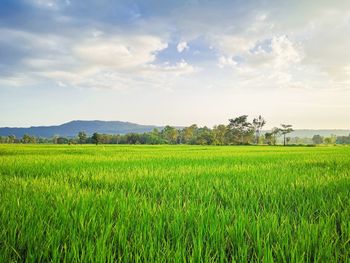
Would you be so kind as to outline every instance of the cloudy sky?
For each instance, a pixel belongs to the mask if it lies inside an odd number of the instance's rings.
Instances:
[[[221,123],[227,123],[227,119],[244,114],[255,116],[261,114],[268,120],[268,128],[287,122],[298,128],[350,128],[350,1],[346,0],[187,0],[117,0],[0,0],[0,126],[21,126],[58,124],[75,119],[123,120],[146,124],[189,125],[193,123],[210,126]]]

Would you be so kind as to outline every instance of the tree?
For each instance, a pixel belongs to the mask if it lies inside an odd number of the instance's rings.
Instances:
[[[295,130],[292,129],[292,125],[285,124],[281,124],[282,128],[280,128],[280,131],[284,138],[284,147],[286,144],[286,134],[288,134],[292,132],[293,131]]]
[[[152,144],[163,144],[164,142],[165,141],[161,138],[161,134],[160,131],[156,128],[154,128],[149,134],[149,140],[148,138],[149,142],[147,143]]]
[[[336,141],[337,144],[350,144],[350,134],[347,136],[337,136]]]
[[[332,144],[336,144],[337,136],[333,134],[331,134],[331,142]]]
[[[195,124],[190,125],[192,126],[186,127],[182,130],[181,136],[182,138],[182,142],[188,144],[195,144],[196,138],[198,131],[198,126]]]
[[[30,141],[30,136],[28,134],[24,134],[22,138],[22,143],[29,143]]]
[[[233,119],[229,119],[229,129],[231,133],[233,141],[240,141],[240,145],[244,143],[244,137],[248,137],[248,141],[249,140],[249,136],[252,134],[253,130],[252,124],[247,121],[247,119],[248,115],[243,115]]]
[[[173,127],[167,125],[162,131],[162,134],[166,140],[167,140],[169,144],[176,144],[178,139],[179,134],[178,130]]]
[[[333,135],[333,134],[329,137],[325,137],[324,139],[324,143],[327,144],[334,144],[336,143],[336,139],[337,139],[336,135]]]
[[[78,134],[78,139],[80,144],[86,143],[87,137],[86,133],[84,131],[80,131]]]
[[[140,141],[141,137],[140,134],[134,133],[130,133],[126,134],[126,143],[129,144],[138,144],[142,143]]]
[[[323,137],[319,135],[314,135],[312,138],[313,143],[316,144],[322,144],[323,142]]]
[[[9,135],[8,138],[8,142],[10,143],[14,143],[16,139],[16,136],[14,135]]]
[[[196,144],[205,145],[209,145],[213,144],[214,138],[213,132],[207,127],[203,127],[203,128],[198,129],[198,134],[196,142]]]
[[[67,144],[69,141],[67,138],[63,137],[58,137],[56,143],[59,144]]]
[[[273,133],[271,132],[266,132],[265,135],[265,140],[266,144],[270,145],[273,144]]]
[[[271,141],[273,145],[276,145],[277,139],[277,138],[280,134],[281,133],[281,129],[276,127],[274,127],[271,132],[272,141]]]
[[[259,116],[259,117],[253,119],[253,121],[252,125],[255,131],[256,143],[257,144],[259,143],[259,139],[260,135],[262,129],[266,123],[265,119],[260,115]]]
[[[54,135],[52,138],[52,142],[53,144],[57,144],[57,140],[59,136],[58,135]]]
[[[291,137],[286,137],[286,141],[288,145],[289,144],[291,140]]]
[[[97,145],[102,142],[102,139],[101,134],[95,132],[95,134],[94,132],[91,138],[92,142],[96,144]]]
[[[328,145],[329,144],[331,144],[331,138],[329,137],[325,137],[324,139],[324,143]]]
[[[22,143],[35,143],[36,141],[35,137],[33,136],[27,135],[29,134],[24,134],[22,138]]]
[[[225,145],[227,142],[227,135],[228,129],[226,125],[221,124],[221,125],[214,126],[212,131],[213,133],[214,139],[214,143],[217,145]]]

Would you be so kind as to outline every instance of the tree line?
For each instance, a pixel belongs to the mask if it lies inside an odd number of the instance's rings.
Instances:
[[[248,120],[248,115],[243,115],[238,117],[230,119],[227,125],[222,124],[216,125],[212,128],[205,127],[198,127],[196,124],[180,129],[167,125],[162,130],[155,129],[150,132],[140,133],[114,134],[107,134],[95,133],[90,136],[83,131],[79,132],[76,137],[72,138],[59,136],[55,136],[51,138],[39,138],[26,134],[21,138],[17,138],[13,135],[0,137],[0,143],[43,143],[66,144],[181,144],[204,145],[238,145],[261,144],[276,145],[278,137],[282,136],[284,145],[289,144],[290,138],[286,136],[293,131],[292,125],[281,124],[281,127],[275,127],[269,132],[262,134],[262,130],[266,123],[265,119],[261,116],[256,117],[251,121]]]
[[[202,145],[257,145],[261,144],[268,145],[275,145],[282,139],[282,145],[295,144],[346,144],[350,143],[350,136],[339,136],[323,137],[317,134],[311,138],[292,138],[288,136],[293,130],[292,125],[282,123],[280,127],[275,127],[269,131],[262,132],[263,128],[266,124],[266,120],[261,116],[255,118],[251,121],[248,120],[248,115],[243,115],[238,117],[230,119],[227,125],[222,124],[216,125],[212,128],[205,127],[198,127],[196,124],[180,129],[167,125],[162,130],[155,129],[150,132],[140,133],[114,134],[108,134],[94,133],[90,136],[81,130],[74,138],[70,137],[55,136],[51,138],[39,138],[26,134],[21,138],[17,138],[13,135],[0,137],[0,143],[42,143],[65,144],[160,144],[179,144]]]
[[[314,144],[350,144],[350,134],[347,136],[340,136],[332,135],[327,137],[319,135],[314,135],[312,138],[313,145]]]
[[[205,145],[249,145],[256,144],[275,145],[282,139],[282,145],[293,144],[350,144],[350,136],[338,136],[332,135],[329,137],[323,137],[319,135],[315,135],[311,138],[292,138],[287,135],[293,131],[292,125],[282,123],[280,127],[275,127],[270,131],[261,132],[266,124],[266,120],[261,116],[256,117],[251,121],[248,120],[248,115],[243,115],[238,117],[230,119],[227,125],[222,124],[216,125],[212,128],[205,127],[198,127],[196,124],[180,129],[167,125],[162,130],[155,129],[151,132],[139,133],[115,134],[107,134],[95,133],[90,136],[81,130],[74,138],[69,137],[55,136],[51,138],[40,138],[26,134],[21,138],[17,138],[13,135],[7,136],[0,136],[0,143],[42,143],[65,144],[182,144]]]

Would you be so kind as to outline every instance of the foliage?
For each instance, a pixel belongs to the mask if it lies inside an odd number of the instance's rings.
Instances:
[[[339,144],[350,144],[350,134],[347,136],[340,136],[336,137],[336,143]]]
[[[22,139],[21,142],[26,144],[29,143],[36,143],[36,140],[34,136],[31,136],[27,134],[25,134]]]
[[[322,144],[323,142],[323,137],[319,135],[314,135],[312,139],[313,143],[316,144]]]
[[[284,145],[286,145],[286,134],[288,134],[292,132],[293,132],[293,130],[292,125],[285,124],[281,124],[281,127],[283,127],[279,129],[282,135],[283,135],[284,141]]]
[[[256,134],[255,137],[255,143],[258,144],[259,144],[259,140],[262,128],[265,126],[266,122],[264,118],[260,115],[259,116],[259,117],[253,119],[252,125],[254,129]]]
[[[231,135],[231,139],[234,145],[235,144],[248,144],[251,140],[254,130],[253,125],[249,122],[247,121],[248,115],[243,115],[233,119],[229,119],[229,126],[228,124],[229,131]]]
[[[82,144],[86,143],[87,139],[87,135],[84,131],[80,131],[78,134],[78,140],[80,144]]]
[[[95,132],[90,137],[85,131],[80,131],[76,137],[63,137],[58,135],[51,138],[39,138],[29,135],[24,135],[23,138],[18,139],[13,135],[0,137],[0,143],[42,143],[65,144],[147,144],[151,145],[160,144],[178,144],[201,145],[221,145],[256,144],[275,145],[281,142],[279,136],[283,135],[283,144],[341,144],[350,144],[350,140],[345,136],[332,136],[324,138],[316,134],[313,138],[286,137],[286,135],[293,131],[292,125],[282,124],[280,128],[275,127],[270,131],[264,131],[262,130],[266,123],[265,119],[260,115],[250,122],[247,115],[243,115],[230,119],[228,125],[223,124],[215,125],[212,129],[205,126],[200,128],[195,124],[181,129],[167,125],[161,130],[155,129],[150,132],[140,133],[114,134],[103,134]]]

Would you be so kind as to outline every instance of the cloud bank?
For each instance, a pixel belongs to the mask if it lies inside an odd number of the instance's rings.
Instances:
[[[326,97],[334,99],[334,104],[344,104],[344,99],[350,92],[350,34],[350,2],[346,1],[270,1],[249,0],[245,1],[179,1],[175,3],[162,1],[118,1],[26,0],[14,1],[4,0],[0,5],[0,89],[11,99],[2,99],[2,110],[8,111],[9,105],[22,90],[52,90],[68,94],[83,90],[88,93],[109,90],[135,98],[135,92],[149,94],[153,104],[163,105],[160,100],[168,100],[168,93],[176,93],[169,104],[177,105],[185,95],[188,101],[186,111],[190,110],[191,101],[198,106],[204,106],[208,97],[217,99],[210,103],[218,107],[225,103],[220,112],[203,114],[195,112],[188,118],[183,117],[185,110],[174,111],[171,115],[180,124],[186,124],[191,119],[210,124],[215,123],[214,118],[225,120],[228,114],[238,114],[246,108],[253,114],[260,113],[250,105],[259,104],[261,109],[265,105],[251,94],[266,94],[266,100],[280,108],[280,98],[289,97],[293,103],[302,103],[305,111],[309,110],[307,104],[321,109]],[[343,113],[339,114],[337,107],[330,106],[329,111],[310,115],[315,121],[314,125],[321,126],[321,115],[331,114],[340,116],[335,126],[340,127]],[[292,110],[290,104],[287,115],[300,125],[305,125],[306,120],[297,116],[298,112]],[[164,115],[154,119],[143,116],[140,121],[165,123]],[[265,114],[277,120],[282,117],[267,106]],[[320,95],[311,97],[309,103],[297,97],[293,99],[295,92],[303,98],[310,93]],[[225,98],[230,95],[236,106],[230,106]],[[141,99],[134,104],[147,106]],[[244,97],[244,101],[251,106],[247,108],[239,97]],[[154,114],[155,108],[148,112]]]

